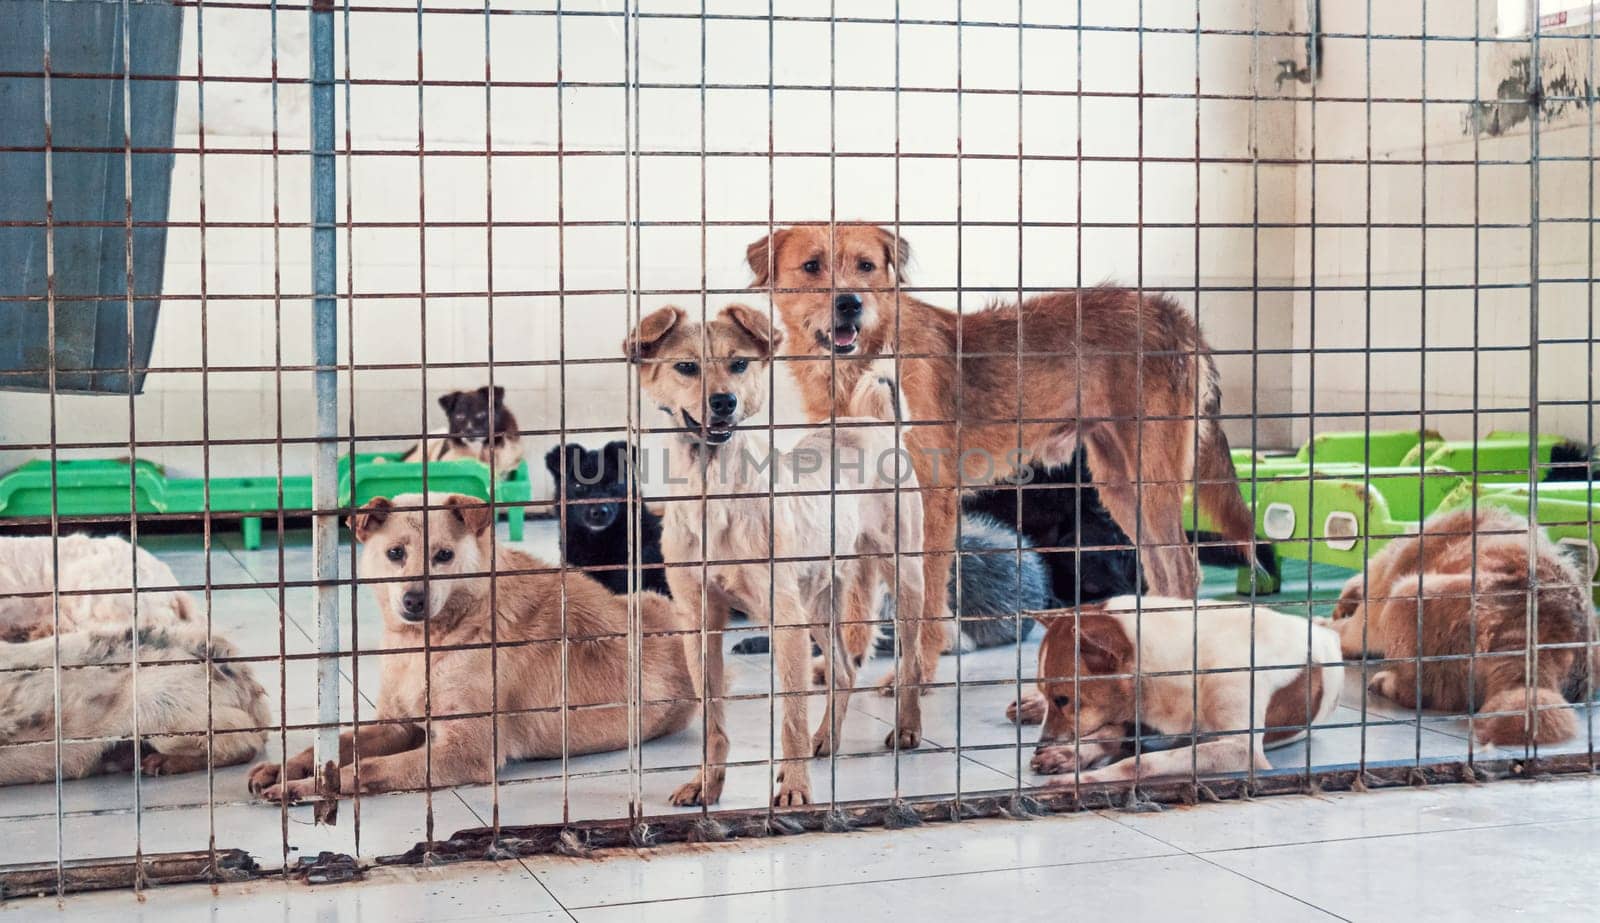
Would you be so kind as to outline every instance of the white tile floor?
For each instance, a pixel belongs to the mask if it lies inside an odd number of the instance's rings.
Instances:
[[[564,799],[560,761],[517,763],[502,772],[501,784],[414,795],[374,796],[361,801],[359,832],[348,804],[336,826],[313,825],[309,806],[280,809],[250,802],[244,781],[247,766],[219,770],[209,791],[204,773],[139,781],[142,810],[136,823],[133,780],[123,775],[70,782],[62,790],[63,836],[57,841],[56,790],[48,785],[0,789],[0,865],[49,861],[95,857],[132,854],[137,843],[146,853],[204,848],[214,830],[218,847],[243,848],[268,868],[326,849],[369,857],[403,852],[427,836],[430,800],[434,838],[491,822],[496,799],[505,825],[562,822],[625,817],[629,806],[626,752],[573,758]],[[961,752],[901,754],[899,794],[918,795],[1005,790],[1044,782],[1026,769],[1036,730],[1018,730],[1002,716],[1015,688],[1008,684],[963,688],[961,696]],[[310,578],[309,533],[291,532],[281,556],[270,533],[267,548],[244,552],[235,533],[217,533],[210,558],[210,582],[246,586],[212,593],[214,627],[246,655],[275,657],[279,648],[279,571],[290,581]],[[1362,729],[1357,671],[1350,671],[1349,705],[1339,708],[1335,726],[1315,731],[1308,746],[1314,766],[1461,760],[1469,749],[1465,720],[1426,716],[1421,719],[1379,701],[1369,701],[1368,727]],[[892,759],[881,747],[893,716],[893,701],[863,693],[856,698],[844,730],[844,752],[863,756],[814,765],[815,797],[826,800],[834,790],[842,801],[895,795]],[[671,811],[666,795],[689,777],[700,756],[697,724],[676,736],[648,743],[642,751],[644,804],[651,813]],[[276,661],[258,664],[255,671],[275,704],[286,688],[285,711],[291,723],[315,721],[312,662],[291,661],[281,676]],[[759,761],[767,755],[770,737],[769,704],[757,699],[729,703],[733,760]],[[191,536],[148,536],[142,542],[171,565],[181,581],[200,583],[206,578],[207,559]],[[310,589],[291,588],[282,592],[285,648],[290,653],[312,652]],[[956,691],[944,688],[924,700],[928,744],[952,748],[957,742]],[[770,784],[766,765],[731,769],[722,807],[765,806]],[[1010,680],[1016,674],[1018,651],[1001,647],[960,658],[962,681]],[[376,603],[364,589],[354,606],[347,591],[341,597],[347,645],[353,625],[367,647],[382,633]],[[770,681],[765,657],[729,656],[732,692],[765,693]],[[528,548],[548,560],[557,560],[555,528],[549,521],[528,523]],[[376,658],[363,655],[357,662],[363,714],[371,714],[379,677]],[[1272,752],[1272,763],[1284,771],[1304,770],[1308,744],[1302,743]],[[1036,663],[1036,638],[1020,652],[1025,673]],[[287,743],[293,751],[309,744],[309,733],[290,732]],[[348,717],[355,685],[346,683],[342,703]],[[954,657],[946,659],[941,679],[956,678]],[[1587,736],[1558,749],[1584,750]],[[821,718],[821,696],[813,700],[813,721]],[[864,675],[870,681],[885,669],[881,662]]]
[[[181,922],[226,919],[412,920],[607,921],[862,919],[1023,921],[1110,918],[1124,921],[1247,920],[1451,921],[1515,916],[1543,921],[1592,920],[1600,889],[1591,855],[1600,833],[1600,779],[1570,779],[1310,797],[1285,797],[1142,814],[1093,813],[1028,821],[990,820],[895,831],[871,831],[608,853],[588,860],[551,857],[430,869],[380,869],[361,883],[313,888],[274,880],[216,887],[193,886],[27,900],[0,905],[0,919]]]

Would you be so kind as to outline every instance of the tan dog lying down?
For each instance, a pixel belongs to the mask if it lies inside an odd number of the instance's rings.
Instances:
[[[383,612],[382,649],[414,649],[413,653],[384,655],[376,722],[341,735],[339,792],[345,794],[487,782],[507,760],[558,758],[563,754],[562,637],[568,638],[566,706],[568,754],[621,750],[628,745],[628,601],[581,572],[507,574],[554,567],[501,543],[495,549],[494,612],[490,613],[490,509],[481,501],[456,495],[433,496],[434,509],[423,513],[424,497],[412,494],[372,500],[351,517],[350,525],[361,544],[360,577],[393,579],[371,586]],[[662,634],[686,628],[667,599],[651,592],[636,594],[643,628],[641,738],[650,739],[686,728],[697,709],[695,680],[686,653],[694,635]],[[309,748],[283,764],[261,763],[251,771],[250,788],[267,800],[296,799],[316,794],[313,751]],[[491,617],[497,621],[498,653],[491,669]],[[431,678],[431,732],[424,722],[427,679]],[[494,752],[491,707],[498,715],[498,754]],[[498,698],[491,698],[491,675],[497,678]],[[427,545],[423,541],[423,516],[428,516]]]
[[[152,554],[118,537],[95,538],[80,534],[61,536],[53,550],[51,537],[0,537],[0,641],[26,641],[54,634],[51,591],[59,569],[60,626],[63,632],[99,626],[121,628],[133,625],[134,597],[134,563],[137,559],[139,625],[146,626],[189,620],[196,610],[193,599],[185,593],[161,589],[180,585],[170,568]],[[102,591],[80,595],[76,591]],[[11,594],[42,594],[23,597]]]
[[[60,635],[62,723],[61,772],[65,779],[140,768],[147,775],[200,771],[207,766],[208,687],[205,660],[236,656],[230,644],[214,637],[208,645],[204,626],[188,624],[142,626],[138,635],[138,696],[135,708],[133,670],[134,630],[99,628]],[[25,643],[0,644],[0,785],[55,780],[55,663],[57,640],[52,637]],[[270,716],[265,694],[246,664],[213,663],[209,672],[211,762],[216,768],[246,762],[262,749]],[[134,750],[135,711],[140,747]]]
[[[1196,661],[1196,613],[1194,601],[1151,597],[1141,601],[1124,595],[1074,613],[1042,616],[1048,627],[1040,648],[1039,687],[1048,711],[1032,767],[1037,773],[1070,773],[1078,766],[1082,783],[1226,773],[1271,768],[1263,750],[1304,738],[1309,724],[1325,723],[1336,707],[1344,679],[1337,636],[1328,628],[1260,606],[1254,607],[1254,657],[1252,662],[1251,605],[1204,601],[1198,607],[1198,657]],[[1132,740],[1142,728],[1164,736],[1200,735],[1199,744],[1133,755]],[[1141,675],[1137,707],[1132,677],[1136,671]]]
[[[1595,665],[1579,645],[1599,638],[1587,581],[1541,532],[1533,538],[1537,563],[1538,669],[1531,702],[1537,712],[1537,731],[1531,729],[1527,662],[1530,579],[1528,521],[1511,513],[1491,508],[1440,513],[1426,522],[1420,535],[1397,538],[1369,560],[1366,573],[1347,582],[1334,615],[1345,656],[1360,657],[1364,646],[1370,654],[1393,660],[1371,677],[1369,689],[1405,707],[1501,713],[1473,722],[1479,742],[1501,746],[1556,743],[1575,737],[1580,727],[1568,703],[1583,700],[1591,670],[1600,668],[1600,650],[1592,649]],[[1422,661],[1418,678],[1418,653],[1427,658],[1476,653],[1474,658]]]
[[[640,386],[677,432],[667,461],[676,501],[666,505],[661,553],[668,564],[710,564],[667,570],[673,598],[697,614],[702,596],[707,602],[703,623],[713,633],[724,629],[733,606],[774,627],[771,644],[782,702],[782,777],[773,803],[794,806],[810,802],[809,757],[831,753],[840,735],[859,655],[869,632],[851,635],[846,626],[864,626],[874,618],[882,586],[897,584],[900,649],[897,724],[885,746],[911,749],[920,743],[920,663],[915,655],[923,602],[921,497],[909,462],[900,454],[894,418],[900,411],[891,362],[862,378],[837,431],[811,431],[790,452],[768,457],[769,439],[740,425],[760,412],[767,396],[770,360],[783,339],[761,312],[735,303],[703,324],[689,321],[684,310],[667,306],[645,317],[624,345],[625,354],[640,365]],[[674,805],[713,804],[723,789],[728,742],[723,716],[722,645],[709,644],[705,684],[715,698],[708,704],[707,771],[672,795]],[[807,713],[809,648],[813,638],[833,660],[833,690],[822,725],[812,736]],[[838,632],[830,639],[830,609]],[[830,546],[843,558],[827,559]]]

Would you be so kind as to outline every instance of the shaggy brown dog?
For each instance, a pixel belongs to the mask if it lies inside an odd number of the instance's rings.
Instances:
[[[351,527],[362,544],[361,577],[391,579],[373,586],[385,619],[381,648],[404,651],[384,655],[376,720],[340,737],[338,794],[488,782],[506,760],[557,758],[564,752],[578,754],[622,749],[628,745],[628,602],[582,573],[517,573],[553,567],[502,544],[495,547],[494,609],[490,611],[490,508],[480,501],[454,494],[432,500],[435,507],[424,514],[422,495],[402,495],[393,500],[374,498],[351,518]],[[696,712],[695,660],[688,657],[691,635],[669,634],[686,629],[668,599],[650,592],[637,595],[643,632],[641,740],[683,730]],[[284,764],[260,763],[250,772],[249,787],[266,800],[294,800],[318,793],[313,750],[309,748]],[[491,640],[499,643],[491,668]],[[563,646],[567,652],[563,691]],[[487,715],[499,714],[496,728]]]
[[[1420,535],[1397,538],[1369,560],[1366,573],[1348,580],[1334,613],[1344,655],[1355,659],[1364,652],[1393,661],[1371,677],[1369,689],[1408,708],[1500,713],[1473,722],[1479,742],[1499,746],[1555,743],[1572,738],[1579,729],[1569,703],[1583,699],[1589,674],[1600,665],[1600,650],[1578,646],[1598,637],[1587,581],[1541,532],[1534,535],[1535,563],[1530,581],[1528,521],[1496,508],[1440,513],[1426,522]],[[1529,595],[1537,581],[1537,672],[1533,690],[1528,690]],[[1470,654],[1474,657],[1421,662],[1419,674],[1418,654],[1423,658]]]
[[[838,225],[789,227],[753,243],[746,252],[756,288],[769,289],[788,331],[787,352],[812,360],[791,362],[812,420],[827,419],[852,391],[872,357],[898,355],[902,389],[910,408],[907,441],[925,498],[923,675],[932,680],[950,616],[946,594],[958,515],[957,458],[964,483],[981,486],[1008,477],[1029,459],[1052,465],[1067,463],[1079,443],[1084,447],[1102,503],[1125,533],[1136,538],[1149,591],[1165,597],[1193,597],[1199,573],[1183,530],[1181,510],[1186,487],[1198,481],[1198,505],[1243,554],[1254,560],[1254,516],[1242,501],[1225,436],[1215,421],[1221,401],[1214,362],[1193,318],[1171,299],[1110,287],[1055,293],[963,314],[928,305],[900,291],[909,245],[880,226]]]

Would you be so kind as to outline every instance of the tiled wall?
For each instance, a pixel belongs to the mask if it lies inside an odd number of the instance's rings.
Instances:
[[[646,0],[639,26],[638,144],[648,155],[628,174],[624,90],[626,64],[622,25],[615,0],[571,0],[560,23],[561,129],[568,156],[557,161],[557,91],[549,85],[485,89],[484,15],[358,12],[348,18],[352,77],[415,82],[419,28],[425,77],[469,86],[357,85],[340,95],[338,132],[360,149],[396,152],[339,158],[340,217],[395,225],[339,234],[339,284],[359,297],[340,301],[340,358],[369,364],[488,362],[490,302],[476,293],[492,290],[494,374],[526,428],[625,426],[623,365],[516,366],[518,362],[616,357],[629,308],[622,296],[578,294],[627,286],[630,244],[622,227],[578,224],[626,220],[628,182],[636,182],[641,218],[690,226],[644,228],[635,244],[635,283],[647,290],[745,286],[744,251],[769,220],[866,219],[971,223],[966,229],[908,227],[914,284],[969,288],[962,307],[974,308],[1019,282],[1062,287],[1108,280],[1178,288],[1221,353],[1226,413],[1280,415],[1312,408],[1312,359],[1283,352],[1315,345],[1315,410],[1361,410],[1367,393],[1365,359],[1325,350],[1365,344],[1365,294],[1324,288],[1365,284],[1365,230],[1296,227],[1315,221],[1366,221],[1366,103],[1316,103],[1315,146],[1317,168],[1282,162],[1313,153],[1309,90],[1292,83],[1274,100],[1276,61],[1302,56],[1299,40],[1274,36],[1302,13],[1298,0],[1201,0],[1199,42],[1192,0],[1144,0],[1144,36],[1112,29],[1140,23],[1139,4],[1084,4],[1086,30],[1042,28],[1023,32],[1020,80],[1038,91],[1108,91],[1082,100],[1082,154],[1118,159],[1078,164],[1078,99],[1045,93],[1018,100],[1018,37],[1014,5],[965,3],[966,28],[941,25],[868,24],[781,21],[773,26],[773,80],[805,88],[768,92],[768,24],[716,19],[701,21],[654,14],[700,12],[699,0]],[[308,220],[307,87],[271,83],[274,25],[265,10],[204,10],[204,84],[182,84],[177,144],[203,147],[206,230],[172,229],[155,364],[211,367],[210,375],[157,372],[133,406],[140,440],[265,439],[311,435],[310,373],[226,370],[310,362],[308,229],[228,228],[225,223]],[[1428,95],[1454,101],[1373,106],[1373,221],[1417,220],[1426,188],[1429,221],[1473,221],[1471,166],[1398,167],[1384,161],[1418,157],[1426,122],[1427,157],[1525,161],[1478,170],[1483,222],[1527,220],[1527,130],[1476,138],[1461,127],[1473,89],[1472,44],[1428,42]],[[436,393],[486,381],[480,368],[413,370],[370,370],[342,380],[341,414],[360,436],[395,435],[437,423]],[[558,68],[555,4],[520,0],[489,19],[487,62],[496,81],[554,82]],[[1469,344],[1476,296],[1481,343],[1527,341],[1526,290],[1484,289],[1427,295],[1427,345]],[[59,440],[122,439],[130,428],[126,399],[63,397],[57,404]],[[1416,287],[1424,273],[1420,231],[1373,231],[1373,282]],[[1401,347],[1420,343],[1422,297],[1414,290],[1373,296],[1373,344]],[[1419,42],[1372,42],[1375,92],[1416,96],[1422,87]],[[1319,97],[1365,97],[1365,41],[1329,39]],[[1483,230],[1479,282],[1526,281],[1527,230]],[[1414,354],[1372,358],[1372,405],[1416,408],[1420,361]],[[1428,282],[1472,282],[1471,230],[1428,231]],[[1479,403],[1526,401],[1526,354],[1480,356]],[[1428,356],[1427,407],[1471,404],[1470,355]],[[0,436],[9,442],[44,440],[49,420],[43,397],[0,393]],[[285,10],[275,22],[277,72],[298,80],[308,72],[306,15]],[[1577,225],[1545,228],[1543,275],[1585,272],[1585,235]],[[1544,164],[1544,210],[1586,210],[1587,172]],[[198,218],[203,159],[180,154],[174,176],[173,220]],[[241,475],[275,470],[275,446],[213,448],[213,469]],[[1545,395],[1584,396],[1584,362],[1546,359]],[[1546,323],[1581,327],[1581,287],[1545,287]],[[1588,117],[1582,113],[1545,130],[1545,153],[1586,151]],[[1085,222],[1145,222],[1146,228],[1026,228],[1018,251],[1018,139],[1029,159],[1020,170],[1023,219],[1064,223]],[[1269,415],[1254,428],[1259,445],[1285,445],[1304,436],[1306,425]],[[1072,25],[1077,4],[1031,0],[1022,6],[1028,23]],[[1420,15],[1407,3],[1378,5],[1374,30],[1418,30]],[[1323,4],[1326,30],[1364,32],[1362,4]],[[1510,50],[1483,49],[1478,85],[1491,97]],[[199,448],[140,448],[184,473],[200,468]],[[901,4],[905,20],[953,18],[955,0]],[[1430,2],[1428,29],[1465,28],[1458,4]],[[1583,435],[1582,409],[1548,410],[1545,427]],[[840,15],[893,18],[893,0],[854,0]],[[766,0],[707,0],[710,13],[766,13]],[[190,10],[183,72],[197,73],[202,30]],[[775,2],[778,15],[827,16],[828,0]],[[849,88],[892,88],[898,52],[901,85],[973,92],[900,94]],[[954,160],[851,156],[892,153],[967,153],[959,175]],[[309,448],[287,445],[284,469],[308,471]],[[671,299],[698,312],[700,296],[641,296],[644,311]],[[774,146],[814,155],[767,158],[769,115]],[[1253,431],[1244,420],[1228,423],[1238,445]],[[777,415],[794,416],[792,395],[778,395]],[[506,226],[563,218],[568,228]],[[744,226],[699,228],[703,216]],[[28,453],[0,451],[0,468]],[[555,437],[533,437],[530,456]]]
[[[1318,161],[1297,177],[1298,220],[1320,225],[1297,234],[1295,276],[1315,289],[1295,298],[1295,347],[1317,352],[1295,358],[1294,400],[1297,410],[1331,415],[1318,429],[1360,428],[1369,407],[1375,429],[1424,424],[1458,437],[1494,429],[1525,430],[1529,427],[1531,235],[1530,135],[1525,106],[1479,107],[1472,102],[1521,93],[1530,49],[1524,34],[1499,23],[1495,4],[1432,2],[1373,4],[1371,34],[1414,37],[1368,40],[1364,5],[1322,3],[1324,30],[1364,37],[1327,39],[1317,104],[1302,103],[1297,124],[1297,156]],[[1594,214],[1592,115],[1581,106],[1552,100],[1540,129],[1539,226],[1539,429],[1588,440],[1591,424],[1590,346],[1547,341],[1575,337],[1591,337],[1592,237],[1587,219]],[[1548,95],[1582,95],[1595,72],[1587,24],[1541,36],[1540,58]],[[1480,414],[1415,413],[1478,408]],[[1381,100],[1424,97],[1427,105]],[[1297,420],[1295,438],[1303,438],[1308,426]]]

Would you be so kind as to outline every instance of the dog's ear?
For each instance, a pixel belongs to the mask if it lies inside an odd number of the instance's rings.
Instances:
[[[761,350],[761,358],[770,359],[782,344],[784,336],[782,332],[773,326],[769,318],[762,312],[748,306],[736,303],[728,306],[719,313],[719,317],[730,322]]]
[[[438,403],[448,417],[452,414],[455,405],[464,393],[457,391],[452,391],[439,396]]]
[[[788,229],[778,229],[769,236],[765,236],[747,246],[746,260],[754,276],[750,288],[761,288],[768,285],[776,268],[777,255],[781,252],[784,239],[789,233]]]
[[[444,507],[457,521],[467,534],[479,535],[492,525],[494,517],[493,512],[486,502],[475,498],[452,494],[444,499]]]
[[[636,363],[654,356],[669,333],[684,322],[686,315],[683,310],[675,306],[665,306],[642,318],[638,326],[624,341],[623,352],[629,361]]]
[[[369,537],[383,526],[393,508],[391,501],[384,497],[374,497],[349,517],[347,523],[359,543],[365,543]]]
[[[493,408],[504,410],[504,405],[505,387],[500,385],[495,385],[492,389]],[[481,390],[485,393],[486,398],[490,396],[491,389],[486,387]]]
[[[623,440],[614,440],[605,445],[601,452],[601,461],[608,479],[619,483],[625,479],[628,466],[630,461],[633,457],[629,444]]]
[[[886,228],[875,227],[882,245],[884,264],[893,266],[896,277],[902,285],[907,282],[906,267],[912,257],[909,243]]]
[[[561,465],[561,460],[563,453],[564,445],[557,445],[548,450],[545,457],[545,464],[547,469],[551,475],[559,480],[562,476]]]
[[[569,443],[552,448],[546,455],[546,466],[559,483],[562,476],[560,466],[563,455],[565,456],[567,477],[574,477],[577,471],[586,451],[582,445],[575,443]]]
[[[1361,604],[1365,586],[1365,576],[1361,574],[1356,574],[1349,579],[1344,586],[1331,614],[1331,619],[1338,620],[1353,616]]]
[[[1130,642],[1120,624],[1113,618],[1102,613],[1081,614],[1073,620],[1077,632],[1082,674],[1110,674],[1127,672],[1124,662],[1132,652]]]

